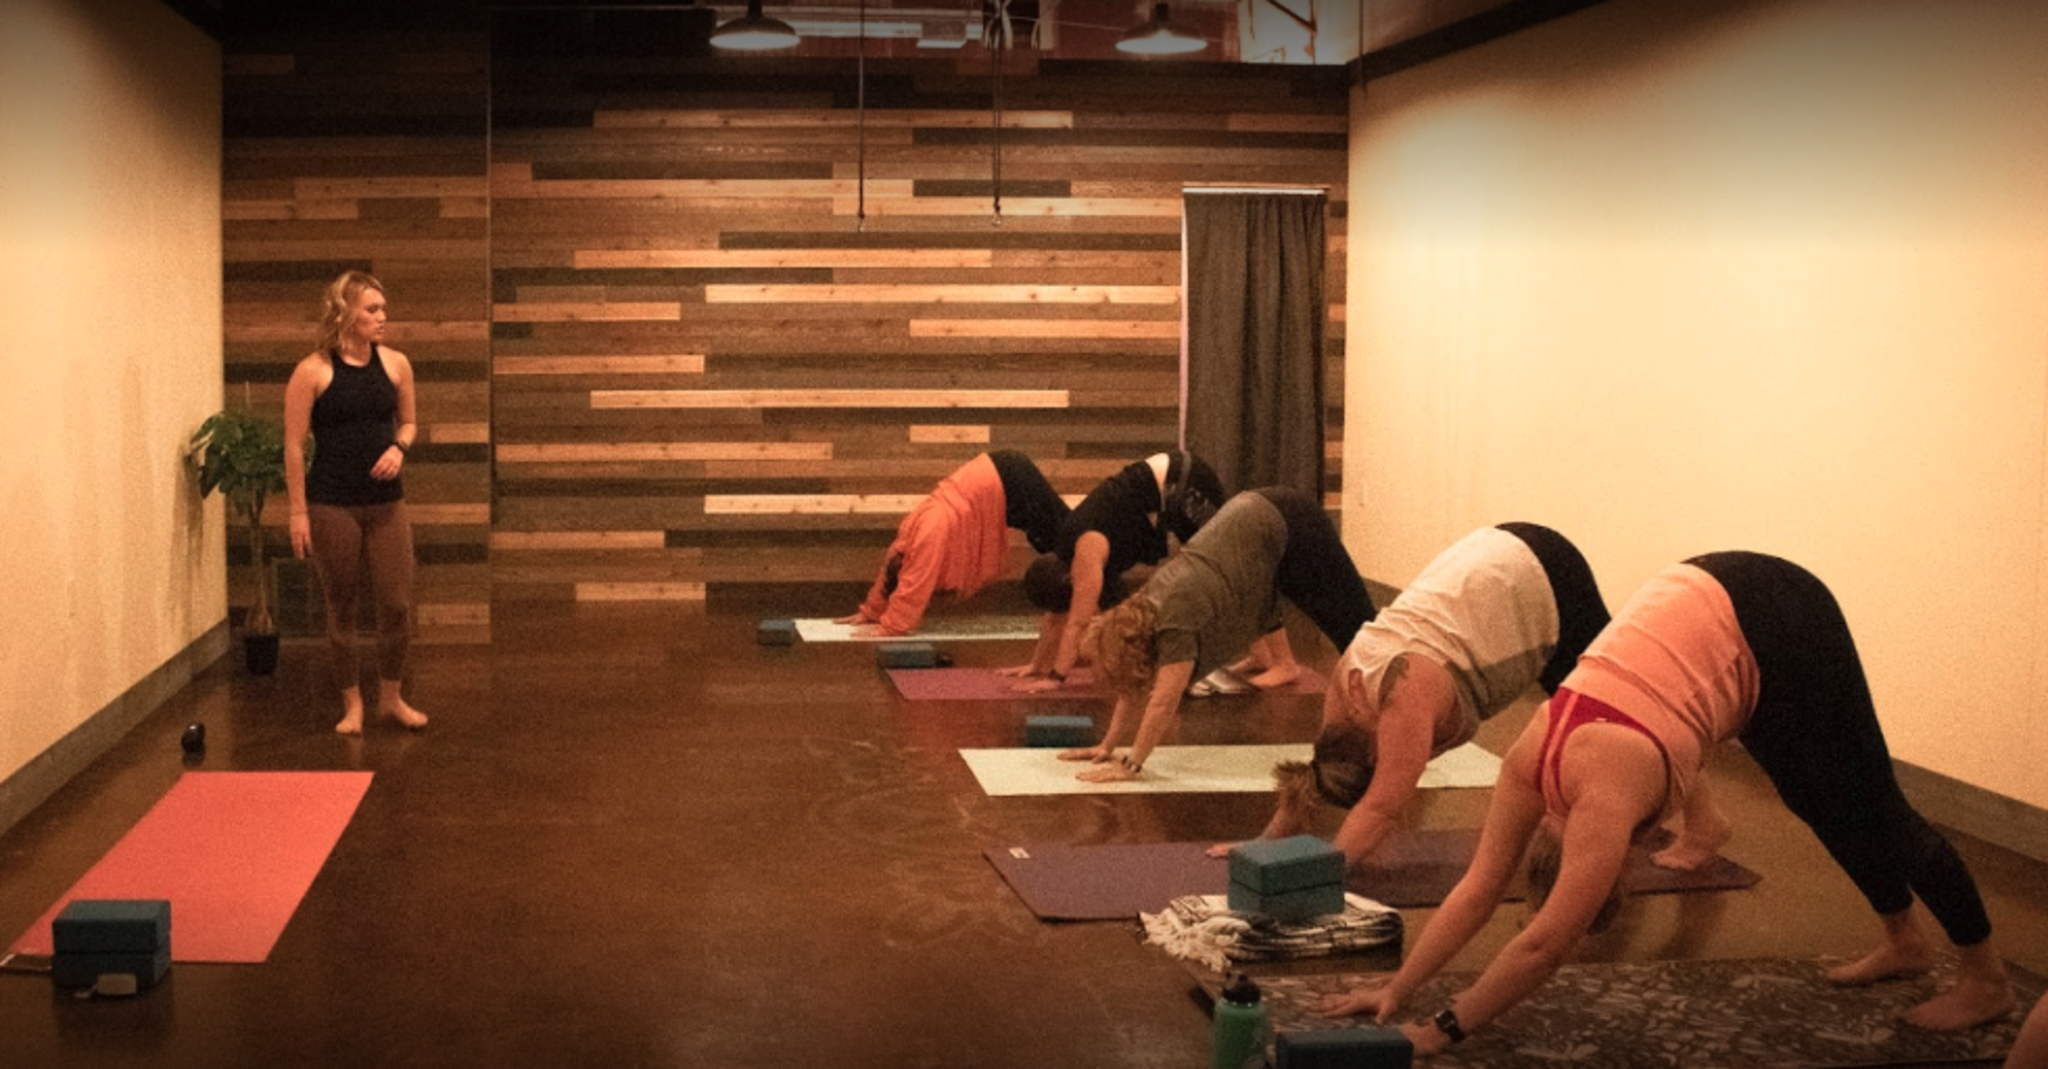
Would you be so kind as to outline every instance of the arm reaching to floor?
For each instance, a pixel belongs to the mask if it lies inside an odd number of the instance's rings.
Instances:
[[[1145,761],[1176,723],[1181,700],[1192,678],[1194,661],[1180,661],[1159,666],[1144,704],[1135,739],[1123,760],[1116,764],[1082,772],[1077,778],[1091,783],[1136,779],[1141,775]],[[1120,698],[1119,711],[1125,703]]]

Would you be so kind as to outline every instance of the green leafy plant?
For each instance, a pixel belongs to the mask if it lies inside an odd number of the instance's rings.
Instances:
[[[285,490],[283,427],[277,419],[242,408],[230,408],[209,417],[192,436],[189,453],[202,498],[218,490],[247,527],[251,560],[256,569],[256,586],[244,628],[250,634],[271,634],[276,629],[262,527],[262,512],[268,496]]]

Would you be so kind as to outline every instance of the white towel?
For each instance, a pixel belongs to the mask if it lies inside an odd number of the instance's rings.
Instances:
[[[1199,963],[1221,973],[1233,963],[1306,959],[1383,946],[1401,940],[1403,928],[1400,912],[1368,898],[1347,893],[1345,911],[1296,922],[1281,922],[1262,914],[1230,911],[1226,895],[1189,895],[1174,899],[1160,914],[1139,914],[1149,942],[1173,956]]]

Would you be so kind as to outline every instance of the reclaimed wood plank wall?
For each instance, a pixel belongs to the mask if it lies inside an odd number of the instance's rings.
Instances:
[[[514,35],[414,34],[372,43],[385,70],[371,89],[357,75],[362,38],[230,41],[227,89],[227,373],[232,395],[275,406],[292,363],[308,349],[319,287],[343,266],[367,267],[391,286],[393,341],[420,365],[423,441],[407,480],[420,531],[422,638],[487,640],[492,610],[538,601],[650,599],[801,614],[850,610],[903,512],[951,469],[988,448],[1022,449],[1074,500],[1124,463],[1172,444],[1177,434],[1181,191],[1188,185],[1323,187],[1329,189],[1328,495],[1340,485],[1347,78],[1342,69],[1205,64],[1063,63],[1011,55],[998,86],[984,58],[849,60],[532,53]]]
[[[998,182],[995,75],[980,54],[949,60],[818,60],[536,56],[496,64],[492,164],[497,515],[492,540],[499,598],[657,597],[849,611],[905,509],[952,469],[982,450],[1013,447],[1033,456],[1059,491],[1077,498],[1121,465],[1176,441],[1180,339],[1180,199],[1187,184],[1327,186],[1333,197],[1330,293],[1341,295],[1347,82],[1343,70],[1210,65],[1068,64],[1013,55],[1003,71]],[[1331,398],[1341,398],[1341,308],[1330,331]]]

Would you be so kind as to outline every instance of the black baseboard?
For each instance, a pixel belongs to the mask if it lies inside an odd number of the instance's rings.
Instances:
[[[187,646],[0,783],[0,834],[4,834],[138,725],[195,676],[231,650],[229,626],[225,618]]]

